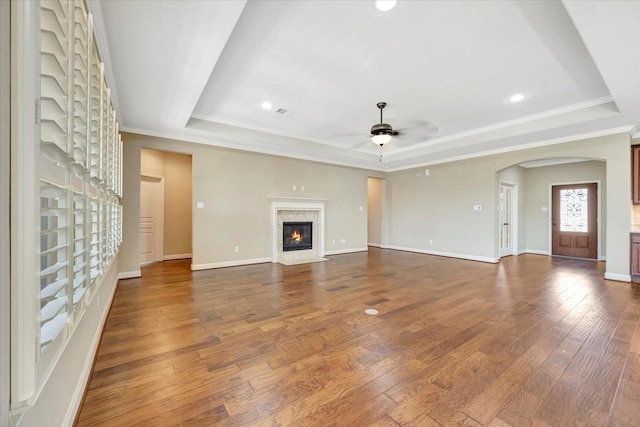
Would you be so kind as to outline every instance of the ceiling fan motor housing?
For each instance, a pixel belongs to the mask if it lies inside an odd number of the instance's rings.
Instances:
[[[371,134],[374,135],[386,134],[391,135],[397,135],[397,132],[392,129],[391,125],[384,123],[378,123],[380,124],[376,124],[371,127]]]

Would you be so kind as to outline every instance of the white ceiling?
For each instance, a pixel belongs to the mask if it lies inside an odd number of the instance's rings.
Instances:
[[[379,12],[372,1],[153,1],[92,1],[102,54],[106,59],[122,130],[248,150],[381,170],[392,170],[624,131],[633,132],[640,121],[640,1],[401,1],[390,12]],[[383,119],[401,133],[381,150],[368,137],[370,126],[379,121],[378,101],[388,102]],[[267,100],[288,113],[261,110],[260,104]],[[507,100],[513,93],[524,93],[527,99],[514,105]]]

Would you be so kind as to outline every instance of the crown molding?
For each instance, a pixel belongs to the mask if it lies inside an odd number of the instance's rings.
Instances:
[[[420,148],[447,142],[458,139],[465,138],[520,125],[540,120],[559,116],[565,114],[613,102],[612,96],[606,96],[549,110],[543,112],[521,117],[506,121],[496,123],[486,126],[477,128],[440,138],[433,139],[420,143],[390,151],[389,154],[396,154],[411,151]]]
[[[512,146],[496,149],[481,151],[471,154],[466,155],[454,156],[434,161],[421,162],[408,166],[402,166],[386,169],[386,172],[393,172],[428,166],[481,157],[506,153],[528,149],[558,144],[592,138],[613,135],[623,133],[628,133],[635,127],[632,125],[618,127],[579,134],[543,140],[531,143]]]

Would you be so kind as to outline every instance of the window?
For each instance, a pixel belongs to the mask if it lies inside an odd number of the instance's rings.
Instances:
[[[121,240],[122,207],[120,203],[122,151],[116,118],[92,31],[92,17],[84,0],[43,0],[39,2],[18,2],[15,6],[23,11],[25,40],[38,31],[39,36],[33,48],[22,52],[20,59],[28,73],[20,84],[25,94],[31,90],[37,100],[35,118],[22,120],[21,139],[15,145],[25,160],[24,164],[16,165],[20,179],[15,179],[28,202],[11,204],[20,206],[16,213],[20,218],[15,241],[27,261],[18,263],[20,273],[11,283],[18,303],[12,307],[12,405],[17,406],[25,405],[37,393],[77,325],[117,254]],[[33,104],[27,105],[24,101],[19,110],[26,116],[33,114]],[[30,56],[25,52],[34,52],[37,56]]]

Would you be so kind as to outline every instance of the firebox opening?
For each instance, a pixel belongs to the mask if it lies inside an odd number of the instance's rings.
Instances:
[[[307,250],[312,248],[312,222],[283,222],[283,251]]]

